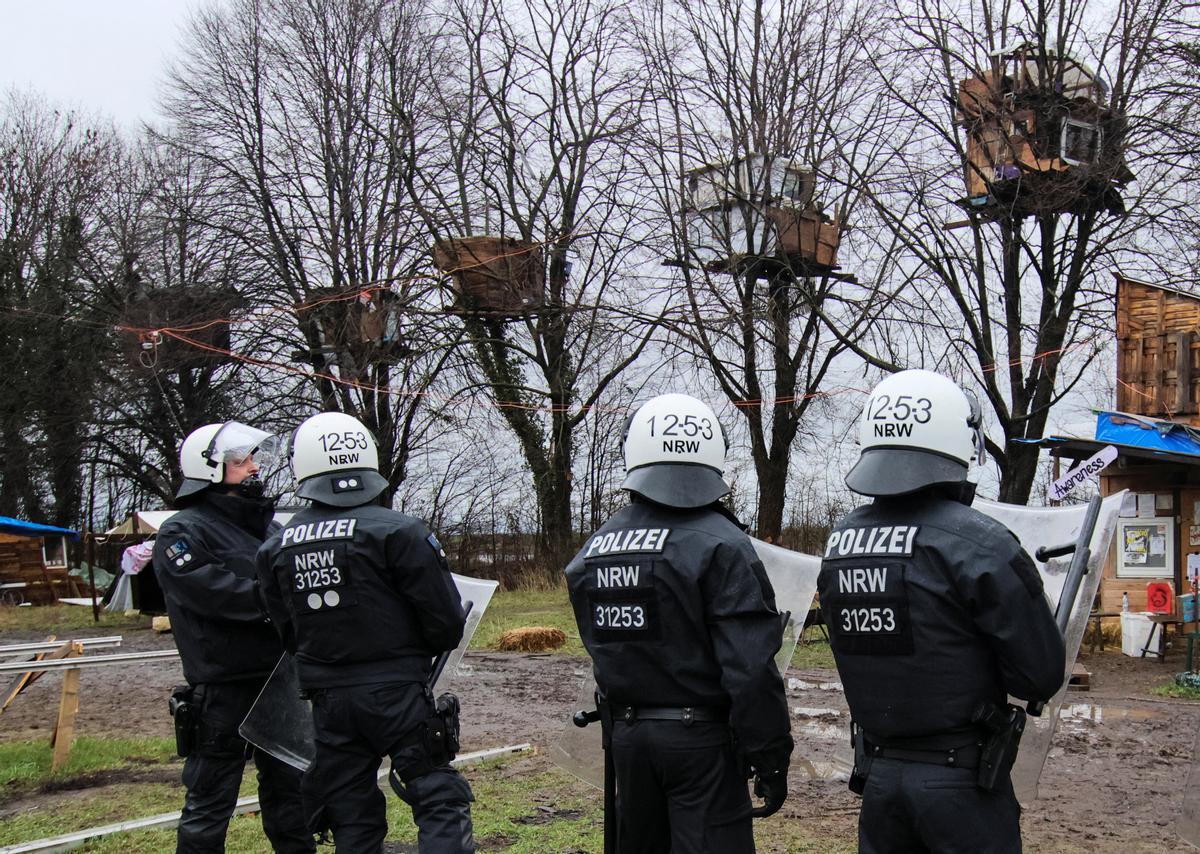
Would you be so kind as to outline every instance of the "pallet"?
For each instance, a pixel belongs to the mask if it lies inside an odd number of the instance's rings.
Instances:
[[[1086,670],[1082,664],[1077,661],[1073,665],[1071,674],[1068,681],[1069,688],[1080,691],[1090,691],[1090,672]]]

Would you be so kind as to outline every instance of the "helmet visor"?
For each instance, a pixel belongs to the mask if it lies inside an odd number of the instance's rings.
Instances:
[[[859,459],[845,477],[846,486],[858,494],[875,497],[906,495],[931,485],[960,483],[967,479],[968,467],[962,462],[936,452],[907,448],[889,447],[864,449]]]
[[[231,421],[225,423],[214,436],[206,453],[212,460],[224,463],[240,463],[251,457],[264,469],[274,464],[280,457],[280,439],[275,435],[240,422]]]

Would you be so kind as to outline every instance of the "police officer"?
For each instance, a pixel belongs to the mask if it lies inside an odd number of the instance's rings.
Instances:
[[[1044,702],[1058,690],[1065,676],[1064,643],[1048,605],[1037,570],[1011,531],[971,507],[975,485],[966,481],[970,462],[983,459],[982,421],[978,403],[947,378],[921,369],[892,374],[874,389],[861,416],[861,456],[845,479],[852,491],[875,498],[837,523],[828,540],[817,588],[855,728],[855,768],[850,787],[864,796],[859,823],[859,852],[1020,852],[1019,809],[1008,774],[1024,720],[1024,710],[1006,703],[1008,695]]]
[[[189,434],[179,451],[183,480],[175,501],[178,511],[160,528],[153,550],[153,566],[163,593],[188,686],[175,692],[172,703],[181,755],[186,755],[182,779],[187,791],[177,837],[177,852],[223,852],[227,827],[234,810],[249,748],[236,731],[283,651],[255,593],[255,553],[268,534],[276,529],[273,501],[265,497],[258,464],[271,453],[276,440],[269,434],[238,422],[205,425]],[[255,748],[264,831],[276,852],[311,852],[316,850],[302,809],[299,772]]]
[[[718,501],[731,490],[723,478],[726,444],[718,419],[706,404],[683,394],[665,394],[644,403],[629,420],[624,441],[627,475],[623,485],[632,501],[592,535],[565,570],[579,631],[593,662],[602,719],[616,777],[618,851],[622,853],[754,852],[747,776],[756,775],[756,793],[767,800],[762,815],[776,811],[786,798],[788,765],[793,745],[783,683],[773,659],[781,644],[782,624],[771,585],[744,529]]]
[[[379,506],[375,501],[388,485],[379,473],[376,443],[361,421],[343,413],[321,413],[303,422],[293,434],[291,460],[299,497],[312,500],[312,506],[298,514],[258,552],[258,570],[267,606],[287,648],[295,653],[300,684],[313,703],[316,758],[304,777],[305,800],[313,810],[313,829],[331,828],[338,850],[357,853],[380,852],[386,834],[385,801],[375,776],[383,755],[390,756],[397,789],[412,809],[421,852],[443,854],[474,851],[468,782],[448,764],[457,745],[447,745],[444,734],[457,731],[457,700],[434,701],[428,682],[434,657],[460,643],[466,618],[443,551],[435,536],[418,520]]]

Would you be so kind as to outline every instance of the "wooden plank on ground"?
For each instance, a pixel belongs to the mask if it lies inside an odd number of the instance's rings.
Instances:
[[[1083,666],[1081,662],[1077,661],[1073,664],[1071,675],[1069,679],[1069,686],[1075,690],[1084,691],[1090,691],[1090,672]]]

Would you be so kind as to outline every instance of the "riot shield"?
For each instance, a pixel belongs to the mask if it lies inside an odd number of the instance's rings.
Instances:
[[[284,654],[239,728],[239,732],[247,741],[288,764],[303,771],[310,765],[314,755],[313,732],[310,702],[300,696],[300,688],[293,656]],[[457,672],[462,658],[498,585],[495,581],[478,579],[451,574],[463,603],[471,603],[461,641],[451,653],[434,688],[435,695],[443,683]]]
[[[821,561],[819,557],[792,551],[752,538],[752,543],[775,592],[777,609],[787,616],[783,631],[783,642],[775,660],[782,675],[790,663],[814,597]],[[551,759],[563,769],[587,783],[602,789],[604,763],[599,724],[582,728],[575,725],[568,717],[562,735],[550,749]],[[594,708],[595,683],[590,667],[578,673],[580,688],[577,703],[571,711]]]
[[[1034,557],[1053,611],[1064,588],[1071,555],[1042,562],[1035,559],[1038,547],[1051,547],[1079,540],[1088,505],[1052,508],[1017,506],[977,498],[972,506],[1003,524],[1016,535],[1027,552]],[[1104,498],[1090,541],[1090,557],[1087,574],[1083,577],[1065,633],[1066,660],[1064,666],[1067,674],[1076,659],[1113,536],[1120,507],[1124,496],[1122,492]],[[1019,800],[1028,803],[1037,797],[1037,786],[1053,737],[1066,688],[1065,684],[1048,703],[1040,716],[1028,719],[1012,774],[1013,785]]]

